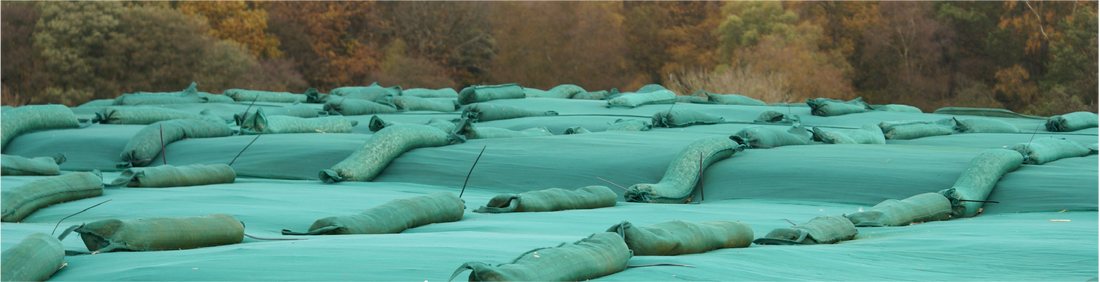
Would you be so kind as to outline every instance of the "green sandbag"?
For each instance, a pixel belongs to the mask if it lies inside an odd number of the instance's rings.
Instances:
[[[2,222],[18,222],[35,211],[50,205],[103,195],[103,184],[101,178],[92,172],[77,172],[56,176],[51,176],[30,181],[8,190],[1,192],[0,201],[2,201]]]
[[[586,90],[576,85],[570,84],[563,84],[546,91],[536,89],[523,87],[526,98],[550,98],[569,99],[579,93],[586,93]]]
[[[858,231],[850,220],[842,216],[830,215],[824,215],[812,219],[808,222],[798,225],[790,227],[783,227],[774,229],[766,235],[753,241],[755,244],[764,245],[793,245],[800,244],[804,245],[823,244],[832,244],[841,241],[853,239],[858,233]]]
[[[984,152],[974,158],[966,169],[951,188],[943,190],[939,192],[951,201],[952,209],[952,217],[956,218],[971,217],[980,212],[983,203],[1003,175],[1016,169],[1023,163],[1023,156],[1016,151],[1001,149],[992,149]]]
[[[340,98],[339,96],[334,96],[326,94],[319,93],[317,89],[313,88],[308,88],[305,93],[306,97],[306,103],[316,103],[323,104],[327,102],[333,98],[333,97]]]
[[[123,161],[117,165],[121,168],[135,166],[141,167],[150,164],[155,157],[161,153],[162,143],[164,147],[178,140],[198,138],[224,137],[232,135],[232,131],[227,124],[221,122],[206,120],[186,120],[179,119],[157,122],[146,126],[135,134],[126,145],[120,155]]]
[[[263,91],[239,89],[228,89],[223,92],[223,95],[229,97],[235,101],[242,102],[265,102],[284,103],[307,102],[308,98],[305,94],[295,94],[287,92],[279,92]]]
[[[219,102],[217,101],[209,101],[212,99],[218,99],[208,94],[203,96],[197,89],[197,83],[192,82],[189,87],[182,91],[176,92],[136,92],[129,94],[123,94],[115,99],[114,105],[154,105],[169,104],[196,103]],[[228,102],[233,102],[231,97]]]
[[[607,107],[621,107],[632,108],[644,105],[665,104],[674,104],[677,100],[674,92],[667,90],[657,90],[659,91],[640,93],[625,93],[622,95],[608,100]]]
[[[304,118],[315,118],[322,115],[312,106],[296,103],[292,105],[284,107],[279,107],[257,108],[257,111],[261,109],[264,111],[267,116],[286,116]],[[245,120],[252,119],[256,112],[246,114],[245,117],[241,117],[241,114],[234,114],[234,119],[237,123],[237,125],[242,125]],[[322,113],[327,115],[327,111]]]
[[[812,115],[819,116],[837,116],[847,114],[866,112],[871,107],[859,98],[854,99],[847,102],[843,101],[825,98],[817,98],[815,99],[806,99],[806,103],[811,109]]]
[[[221,214],[212,214],[207,216],[193,217],[151,217],[121,220],[117,219],[102,220],[70,227],[59,237],[63,240],[72,230],[79,233],[85,245],[90,252],[104,253],[114,251],[159,251],[189,249],[242,243],[244,233],[244,225],[231,215]]]
[[[586,92],[578,93],[573,95],[570,99],[589,100],[602,100],[610,95],[609,91],[605,90],[598,90],[600,91]]]
[[[751,98],[746,96],[734,94],[715,94],[702,90],[692,95],[693,96],[699,95],[701,93],[705,93],[707,96],[707,100],[718,104],[731,105],[742,105],[759,106],[763,106],[767,105],[765,102]]]
[[[462,116],[480,122],[498,120],[517,118],[536,116],[553,116],[559,114],[555,111],[538,111],[525,109],[512,106],[496,105],[475,104],[466,106],[463,109]]]
[[[59,165],[67,160],[64,154],[59,153],[52,157],[46,157],[26,158],[21,156],[9,155],[2,155],[0,163],[0,175],[9,175],[13,176],[22,175],[41,175],[45,176],[60,175]]]
[[[308,232],[294,232],[286,229],[282,230],[282,235],[340,235],[363,234],[387,234],[400,233],[407,229],[430,224],[451,222],[458,221],[462,218],[464,210],[464,202],[451,192],[443,191],[427,195],[401,199],[396,199],[354,215],[335,216],[319,219],[312,224]]]
[[[394,125],[394,123],[385,121],[380,118],[379,116],[375,115],[374,114],[369,121],[368,126],[369,130],[373,132],[377,132],[385,128],[385,127]]]
[[[1017,133],[1021,131],[1015,126],[1003,121],[984,118],[973,118],[965,119],[951,118],[956,122],[955,131],[962,133]]]
[[[242,134],[279,134],[302,133],[352,133],[352,127],[358,123],[343,117],[335,116],[329,117],[305,118],[275,115],[269,116],[265,113],[263,108],[258,108],[255,114],[251,115],[240,124],[240,130]]]
[[[341,87],[333,89],[329,92],[329,95],[342,96],[349,99],[358,99],[370,101],[375,101],[380,98],[386,96],[399,96],[402,94],[402,90],[401,86],[381,87],[376,82],[371,85],[364,87]]]
[[[466,140],[475,139],[506,138],[536,137],[545,136],[554,136],[546,127],[540,127],[530,128],[518,131],[500,128],[486,127],[477,127],[473,125],[472,119],[467,118],[463,118],[456,126],[455,134],[463,136]]]
[[[709,101],[706,97],[696,96],[690,96],[678,95],[676,96],[678,104],[679,103],[685,103],[708,104],[716,104],[716,103]]]
[[[459,93],[458,101],[460,105],[464,105],[500,99],[521,99],[526,97],[522,87],[521,87],[514,83],[510,84],[494,85],[487,85],[483,86],[477,85],[467,87],[461,90]]]
[[[623,271],[627,268],[631,253],[621,236],[615,233],[605,232],[594,234],[577,242],[570,244],[564,243],[554,248],[542,248],[531,250],[504,264],[492,265],[481,262],[466,262],[456,270],[448,281],[452,280],[467,269],[472,270],[468,281],[585,281]]]
[[[753,229],[746,223],[731,221],[708,221],[696,223],[678,220],[671,220],[644,227],[636,227],[628,221],[624,221],[609,228],[606,232],[615,232],[624,238],[625,242],[635,256],[667,256],[702,253],[723,248],[742,248],[750,246],[754,237]]]
[[[532,98],[553,98],[551,93],[548,91],[534,88],[524,87],[522,89],[525,97]]]
[[[729,137],[732,140],[736,141],[741,144],[747,145],[749,149],[758,148],[772,148],[791,145],[806,145],[810,143],[813,134],[801,126],[793,126],[786,130],[772,126],[749,126]]]
[[[338,114],[348,116],[376,114],[380,114],[397,113],[397,108],[367,100],[338,98],[340,99],[332,99],[325,103],[323,109],[331,114]]]
[[[819,127],[813,127],[813,139],[828,144],[885,144],[885,137],[880,127],[872,124],[862,126],[860,129],[827,129]]]
[[[966,115],[973,116],[996,117],[1018,118],[1037,119],[1047,119],[1044,117],[1020,114],[1004,109],[977,108],[959,107],[945,107],[936,110],[932,113],[946,115]]]
[[[1058,132],[1070,132],[1088,128],[1093,128],[1098,127],[1098,115],[1094,113],[1082,111],[1062,115],[1058,115],[1050,117],[1046,124],[1047,131]]]
[[[770,106],[776,107],[789,108],[798,107],[803,108],[807,108],[811,107],[808,104],[804,103],[775,103],[767,105]]]
[[[580,126],[574,126],[576,127],[571,127],[566,129],[564,133],[566,135],[581,134],[586,133],[590,133],[592,132]]]
[[[78,106],[77,108],[93,108],[110,106],[114,105],[115,99],[97,99],[85,103]]]
[[[402,91],[401,96],[408,96],[426,98],[458,98],[458,92],[451,88],[432,89],[416,88],[411,89],[407,89]]]
[[[886,105],[869,105],[873,110],[880,111],[902,112],[917,113],[923,113],[919,108],[907,105],[897,104],[890,104]]]
[[[775,110],[765,110],[759,114],[757,118],[754,119],[755,122],[766,123],[777,123],[791,120],[787,116],[787,115]]]
[[[376,176],[394,159],[404,152],[418,148],[429,147],[436,147],[451,144],[454,140],[448,137],[447,133],[435,127],[424,125],[404,124],[389,126],[377,132],[361,147],[344,160],[338,163],[331,168],[319,172],[319,178],[327,183],[346,181],[370,181]]]
[[[891,140],[907,140],[925,137],[947,135],[954,133],[956,125],[955,120],[949,118],[937,121],[898,121],[882,122],[878,124],[882,130],[886,139]]]
[[[210,165],[200,164],[194,164],[185,166],[176,166],[166,165],[144,168],[130,168],[122,171],[119,177],[112,182],[108,187],[119,187],[123,186],[149,188],[179,187],[231,183],[235,180],[236,175],[234,170],[226,164],[214,164]]]
[[[634,92],[637,93],[648,93],[662,91],[668,90],[668,89],[659,84],[650,84],[643,86],[636,91]]]
[[[29,235],[17,244],[0,253],[0,281],[42,281],[46,280],[63,266],[64,262],[65,252],[63,245],[58,239],[44,233],[34,233]]]
[[[664,203],[686,203],[695,191],[696,184],[706,167],[716,162],[730,157],[736,152],[744,149],[744,147],[724,136],[714,136],[697,140],[682,149],[675,159],[670,163],[662,179],[657,184],[637,184],[630,186],[623,197],[629,202]]]
[[[0,116],[0,131],[2,135],[2,144],[0,144],[0,150],[6,147],[9,142],[16,137],[24,133],[35,131],[58,129],[63,129],[78,128],[80,125],[72,110],[62,105],[26,105],[3,112]]]
[[[649,121],[642,120],[636,119],[618,119],[610,125],[605,131],[646,131],[651,130],[652,126]]]
[[[1024,158],[1024,163],[1040,165],[1053,161],[1065,158],[1076,157],[1082,157],[1096,152],[1079,142],[1067,140],[1060,138],[1042,138],[1026,143],[1020,143],[1013,146],[1012,149],[1020,153]]]
[[[591,209],[615,206],[618,195],[608,188],[604,186],[586,186],[573,191],[558,188],[553,188],[516,194],[501,194],[490,199],[486,206],[479,207],[475,212],[484,213],[531,212],[546,212],[577,209]]]
[[[380,103],[394,105],[398,110],[409,111],[425,111],[448,112],[456,111],[459,105],[458,105],[456,100],[444,101],[411,96],[386,96],[379,100]]]
[[[951,213],[951,203],[947,198],[938,193],[924,193],[902,200],[888,199],[874,206],[870,210],[844,215],[857,227],[875,227],[900,226],[931,221],[949,220]]]
[[[7,105],[2,105],[4,106],[0,106],[0,112],[6,112],[6,111],[14,109],[14,107]],[[112,100],[113,102],[113,99]]]
[[[106,107],[95,113],[95,117],[92,121],[104,124],[129,124],[146,125],[161,121],[177,119],[183,119],[202,120],[209,117],[199,114],[186,112],[179,110],[157,107],[135,106],[113,106]]]
[[[659,127],[684,127],[699,124],[714,124],[724,122],[724,117],[717,116],[690,109],[676,108],[653,113],[652,124]]]
[[[457,119],[453,121],[443,120],[445,119],[432,118],[426,125],[437,128],[447,133],[451,133],[455,131]],[[389,126],[395,125],[395,123],[384,121],[380,117],[376,116],[372,116],[370,120],[368,125],[369,129],[373,132],[377,132]],[[454,136],[451,138],[456,140],[460,138],[453,138]]]

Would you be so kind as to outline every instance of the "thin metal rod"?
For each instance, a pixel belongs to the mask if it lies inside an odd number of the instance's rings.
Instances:
[[[471,167],[464,182],[463,186],[460,192],[459,199],[462,196],[466,187],[471,174],[474,168],[487,147],[487,145],[483,147],[483,148],[479,154],[475,161]]]

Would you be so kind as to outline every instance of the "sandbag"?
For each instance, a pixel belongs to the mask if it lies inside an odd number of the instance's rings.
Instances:
[[[571,127],[566,129],[564,132],[565,135],[580,134],[586,133],[590,133],[592,132],[580,126],[574,126],[576,127]]]
[[[746,96],[734,94],[715,94],[702,90],[692,95],[693,97],[702,93],[707,95],[707,100],[714,103],[728,105],[742,105],[759,106],[763,106],[767,105],[765,102],[751,98]]]
[[[605,131],[649,131],[652,127],[651,122],[637,119],[618,119],[610,125]]]
[[[462,217],[464,210],[464,202],[451,192],[443,191],[427,195],[401,199],[396,199],[354,215],[335,216],[319,219],[312,224],[308,232],[294,232],[286,229],[282,230],[282,235],[338,235],[361,234],[386,234],[399,233],[407,229],[430,224],[459,221]]]
[[[0,202],[0,206],[3,222],[18,222],[35,211],[50,205],[103,195],[103,184],[101,178],[92,172],[77,172],[57,176],[53,176],[32,180],[0,193]]]
[[[281,92],[263,91],[239,89],[230,89],[223,91],[223,95],[239,102],[265,102],[284,103],[307,102],[309,98],[304,94],[295,94],[287,92]]]
[[[64,265],[65,250],[61,242],[47,233],[34,233],[29,235],[17,244],[3,251],[0,255],[0,281],[45,281]]]
[[[0,144],[0,150],[6,147],[7,143],[16,137],[22,134],[34,131],[61,129],[78,128],[80,125],[75,115],[69,108],[62,105],[26,105],[6,111],[3,111],[0,118],[0,134],[2,134],[2,144]]]
[[[678,104],[679,103],[686,103],[709,104],[717,104],[717,103],[709,101],[707,97],[678,95],[676,96]]]
[[[201,95],[197,88],[197,83],[192,82],[187,89],[177,92],[136,92],[129,94],[123,94],[115,99],[114,105],[154,105],[171,104],[194,103],[221,102],[226,102],[210,95]],[[234,102],[230,98],[228,102]],[[213,99],[218,101],[209,101]]]
[[[224,137],[232,135],[232,131],[227,124],[221,122],[206,120],[186,120],[178,119],[153,123],[145,127],[136,133],[126,145],[120,155],[123,161],[116,166],[122,168],[135,166],[140,167],[149,165],[155,157],[161,153],[162,145],[166,147],[173,142],[185,139],[201,138]]]
[[[657,90],[659,91],[641,93],[637,92],[633,93],[625,93],[622,95],[608,100],[607,107],[621,107],[632,108],[644,105],[663,104],[674,104],[677,100],[674,92],[667,90]]]
[[[151,217],[121,220],[117,219],[102,220],[70,227],[60,237],[61,241],[72,231],[79,233],[85,245],[90,252],[104,253],[114,251],[156,251],[190,249],[242,243],[244,232],[244,225],[231,215],[223,214],[212,214],[207,216],[191,217]]]
[[[46,157],[26,158],[21,156],[9,155],[2,155],[0,163],[0,175],[9,175],[13,176],[22,175],[41,175],[45,176],[60,175],[59,165],[65,162],[66,158],[64,154],[59,153],[52,157]]]
[[[818,127],[812,129],[814,140],[829,144],[885,144],[885,137],[880,127],[872,124],[861,126],[861,129],[829,129]]]
[[[903,226],[923,222],[949,220],[951,213],[951,203],[947,198],[938,193],[924,193],[902,200],[888,199],[874,206],[868,210],[852,214],[844,214],[856,227],[872,227]]]
[[[702,253],[723,248],[742,248],[750,246],[754,237],[753,229],[746,223],[731,221],[708,221],[697,223],[678,220],[671,220],[643,227],[636,227],[628,221],[624,221],[609,228],[606,232],[614,232],[622,236],[626,244],[635,256],[666,256]]]
[[[808,222],[798,225],[790,227],[783,227],[774,229],[766,235],[753,241],[755,244],[764,245],[791,245],[800,244],[804,245],[823,244],[832,244],[841,241],[853,239],[858,233],[858,231],[850,220],[842,216],[830,215],[824,215],[812,219]]]
[[[659,84],[649,84],[643,86],[636,91],[634,92],[637,93],[648,93],[662,91],[668,90],[668,89]]]
[[[111,106],[115,103],[115,99],[97,99],[82,104],[76,107],[79,108],[94,108]]]
[[[982,118],[974,118],[964,119],[952,118],[955,123],[955,131],[962,133],[1017,133],[1021,131],[1015,126],[1004,121]]]
[[[462,117],[466,117],[479,122],[498,120],[517,118],[536,116],[553,116],[559,114],[555,111],[538,111],[525,109],[512,106],[498,105],[475,104],[463,107]]]
[[[369,86],[363,87],[356,86],[352,87],[340,87],[333,89],[329,92],[329,95],[342,96],[343,98],[364,100],[371,101],[375,101],[384,96],[400,96],[403,92],[401,86],[381,87],[375,82]]]
[[[1037,119],[1047,119],[1044,117],[1020,114],[1004,109],[977,108],[959,107],[945,107],[936,110],[932,113],[946,115],[966,115],[973,116],[996,117],[1018,118]]]
[[[544,91],[532,88],[524,88],[524,93],[527,98],[552,98],[569,99],[576,94],[581,93],[586,93],[586,90],[576,85],[570,84],[562,84],[550,89],[551,90]]]
[[[728,137],[741,144],[747,145],[749,149],[758,148],[771,148],[792,145],[807,145],[811,141],[812,133],[800,126],[793,126],[787,130],[771,126],[749,126]]]
[[[458,92],[451,88],[432,89],[416,88],[411,89],[407,89],[402,91],[401,96],[408,96],[426,98],[458,98]]]
[[[510,84],[494,85],[473,85],[462,89],[459,93],[458,101],[460,105],[464,105],[483,102],[500,99],[521,99],[526,97],[522,87],[521,87],[514,83]]]
[[[879,126],[882,130],[886,139],[891,140],[907,140],[925,137],[947,135],[954,133],[956,125],[954,120],[949,118],[937,121],[892,121],[879,123]]]
[[[732,156],[735,152],[743,150],[745,147],[723,136],[714,136],[697,140],[685,147],[670,164],[660,182],[653,184],[637,184],[630,186],[623,197],[629,202],[666,203],[686,203],[691,197],[694,192],[697,183],[706,167],[716,162]]]
[[[574,94],[570,99],[589,100],[602,100],[606,98],[610,95],[610,92],[606,90],[598,90],[600,91],[585,92]]]
[[[157,107],[133,106],[112,106],[106,107],[95,113],[95,117],[92,121],[104,124],[129,124],[146,125],[161,121],[177,119],[182,119],[203,120],[209,117],[199,114],[186,112],[179,110]]]
[[[332,183],[344,181],[370,181],[376,176],[394,159],[401,154],[412,149],[427,147],[435,147],[447,145],[455,141],[448,137],[447,133],[435,127],[424,125],[404,124],[389,126],[377,132],[361,147],[344,160],[338,163],[331,168],[319,172],[319,178],[326,183]]]
[[[804,103],[772,103],[774,104],[770,104],[767,106],[780,107],[788,108],[795,107],[807,108],[811,107],[808,104]]]
[[[699,124],[714,124],[724,122],[724,117],[717,116],[690,109],[677,108],[657,112],[653,114],[652,125],[660,127],[684,127]]]
[[[919,108],[907,105],[897,104],[890,104],[886,105],[869,105],[873,110],[880,111],[902,112],[917,113],[923,113]]]
[[[479,207],[475,212],[484,213],[531,212],[546,212],[577,209],[591,209],[615,206],[618,195],[605,186],[588,186],[572,191],[559,188],[553,188],[516,194],[501,194],[490,199],[486,206]]]
[[[1030,164],[1041,165],[1053,161],[1065,158],[1076,157],[1082,157],[1096,152],[1085,145],[1079,142],[1067,140],[1060,138],[1040,138],[1027,143],[1020,143],[1013,146],[1012,149],[1020,153],[1024,158],[1024,162]]]
[[[329,112],[329,114],[338,114],[346,116],[396,113],[397,109],[393,107],[371,101],[358,99],[350,99],[340,98],[330,100],[323,105],[323,110]]]
[[[1069,132],[1089,128],[1093,128],[1098,127],[1098,115],[1094,113],[1082,111],[1062,115],[1058,115],[1050,117],[1046,124],[1047,131],[1058,132]]]
[[[463,136],[465,140],[474,139],[505,138],[535,137],[546,136],[554,136],[546,127],[540,127],[530,128],[518,131],[500,128],[474,126],[472,119],[467,118],[463,118],[456,126],[455,134]]]
[[[445,101],[435,100],[412,96],[387,96],[380,99],[381,104],[382,103],[393,105],[396,109],[404,111],[427,111],[448,112],[452,112],[457,110],[459,106],[456,100]]]
[[[436,118],[432,118],[426,125],[437,128],[441,130],[446,133],[452,134],[455,130],[456,126],[455,122],[460,121],[456,119],[452,121]],[[389,126],[395,125],[395,123],[382,120],[379,116],[372,116],[370,120],[368,125],[369,129],[373,132],[377,132]],[[457,136],[452,136],[452,140],[453,139],[457,140],[462,138],[454,138]]]
[[[943,190],[939,192],[951,201],[952,209],[951,215],[955,218],[971,217],[980,212],[983,203],[992,191],[996,184],[1003,175],[1016,169],[1023,163],[1023,156],[1016,151],[1001,149],[992,149],[984,152],[974,158],[966,169],[951,188]]]
[[[339,96],[335,96],[321,93],[320,94],[316,88],[310,88],[306,90],[305,94],[306,96],[306,103],[314,103],[323,104],[335,97],[339,98]]]
[[[456,270],[448,281],[452,280],[467,269],[472,270],[468,281],[584,281],[616,273],[625,270],[632,254],[620,235],[609,232],[594,234],[577,242],[570,244],[564,243],[554,248],[542,248],[531,250],[504,264],[492,265],[481,262],[466,262]]]
[[[131,168],[124,170],[108,187],[119,187],[123,186],[148,188],[179,187],[218,184],[234,182],[236,175],[234,170],[226,164],[195,164],[184,166],[176,166],[166,165],[144,168]]]
[[[871,107],[859,98],[854,99],[847,102],[843,101],[825,98],[817,98],[815,99],[806,99],[806,103],[811,109],[812,115],[819,116],[836,116],[855,113],[861,113],[867,110],[871,109]]]
[[[794,120],[786,114],[775,110],[765,110],[759,114],[757,118],[754,119],[754,122],[763,123],[773,123],[790,122]]]
[[[313,118],[320,117],[322,113],[327,115],[327,112],[320,112],[311,106],[302,104],[295,103],[294,105],[283,107],[277,107],[257,108],[257,111],[262,108],[267,116],[286,116],[304,118]],[[238,125],[242,125],[245,120],[252,119],[256,112],[255,111],[251,113],[247,113],[243,116],[240,114],[234,114],[234,120]]]
[[[304,118],[289,116],[282,116],[278,115],[268,116],[261,107],[255,114],[251,115],[240,124],[240,132],[243,134],[278,134],[301,133],[351,133],[353,128],[358,122],[343,117],[335,116],[330,117]]]

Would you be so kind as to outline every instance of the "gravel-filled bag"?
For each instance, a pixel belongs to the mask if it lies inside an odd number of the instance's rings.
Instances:
[[[1048,119],[1045,117],[1027,115],[1016,113],[1009,110],[1003,109],[979,108],[957,107],[945,107],[936,110],[932,113],[946,115],[966,115],[971,116],[994,117],[1020,118],[1035,119]]]
[[[102,109],[96,113],[93,121],[103,124],[129,124],[146,125],[161,121],[177,119],[183,119],[202,120],[210,117],[201,114],[186,112],[179,110],[157,107],[135,106],[110,106]]]
[[[400,199],[396,199],[357,214],[322,218],[314,222],[307,232],[295,232],[286,229],[282,230],[282,235],[339,235],[362,234],[386,234],[399,233],[407,229],[430,224],[459,221],[463,217],[464,207],[464,202],[451,192],[442,191],[422,196]]]
[[[65,252],[63,245],[58,239],[44,233],[32,233],[13,246],[3,251],[0,255],[0,281],[42,281],[46,280],[63,266],[64,262]]]
[[[117,219],[102,220],[70,227],[59,237],[62,241],[69,233],[74,231],[78,233],[89,251],[95,253],[104,253],[114,251],[159,251],[189,249],[242,243],[244,235],[244,225],[231,215],[221,214],[212,214],[207,216],[191,217],[151,217],[121,220]]]
[[[744,146],[724,136],[716,136],[699,139],[684,148],[669,165],[662,179],[657,184],[637,184],[630,186],[623,197],[629,202],[664,203],[686,203],[694,193],[697,183],[706,167],[718,161],[728,158],[738,151],[744,150]]]
[[[401,96],[408,96],[426,98],[458,98],[458,92],[451,88],[432,89],[416,88],[402,90]]]
[[[564,135],[582,134],[586,133],[590,133],[592,132],[580,126],[576,126],[568,128],[564,131]]]
[[[678,101],[674,92],[667,90],[659,90],[652,92],[644,92],[624,93],[617,97],[609,99],[607,103],[607,108],[620,107],[633,108],[644,105],[667,104],[673,104]]]
[[[306,90],[305,94],[306,96],[306,103],[312,103],[323,104],[327,102],[333,98],[333,97],[338,98],[342,98],[342,97],[331,95],[320,93],[316,88],[310,88]]]
[[[678,220],[671,220],[643,227],[636,227],[628,221],[624,221],[609,228],[606,232],[614,232],[622,236],[629,249],[637,256],[667,256],[702,253],[723,248],[742,248],[751,246],[754,235],[753,230],[748,224],[734,221],[707,221],[698,223]]]
[[[338,163],[331,168],[319,172],[319,178],[325,182],[330,183],[345,181],[370,181],[376,176],[394,159],[404,152],[418,148],[445,146],[455,141],[448,137],[447,133],[435,127],[424,125],[404,124],[390,125],[377,132],[361,147],[344,160]]]
[[[253,117],[261,108],[267,116],[286,116],[304,118],[313,118],[320,117],[322,114],[327,115],[328,113],[323,111],[319,111],[308,105],[296,103],[285,107],[277,107],[257,108],[257,111],[246,113],[242,116],[242,114],[234,114],[234,120],[238,125],[242,125],[245,120],[255,118]]]
[[[456,270],[448,281],[452,280],[467,269],[472,270],[468,280],[473,281],[584,281],[620,272],[626,269],[632,254],[620,235],[610,232],[603,232],[594,234],[573,244],[563,243],[557,247],[535,249],[527,252],[507,263],[494,265],[481,262],[466,262]]]
[[[947,135],[954,134],[956,125],[954,119],[949,118],[936,121],[892,121],[879,123],[879,126],[882,130],[886,139],[891,140],[907,140],[925,137]]]
[[[448,112],[455,112],[459,107],[456,100],[444,100],[423,98],[414,96],[388,96],[380,98],[379,102],[385,104],[393,105],[397,110],[408,111],[425,111]]]
[[[951,201],[953,218],[973,217],[979,213],[984,202],[1002,176],[1020,167],[1023,162],[1023,156],[1016,151],[1001,149],[992,149],[984,152],[974,158],[966,169],[951,188],[943,190],[939,192]]]
[[[1015,126],[1003,121],[984,118],[969,118],[965,119],[951,118],[956,122],[955,131],[962,133],[1017,133],[1021,131]]]
[[[462,117],[466,117],[478,122],[518,118],[536,116],[549,116],[558,115],[557,111],[540,111],[530,110],[512,106],[498,105],[474,104],[463,107]]]
[[[605,90],[598,90],[600,91],[585,92],[574,94],[570,99],[587,100],[602,100],[606,98],[611,95],[609,91]]]
[[[234,102],[231,98],[220,95],[213,95],[209,93],[201,92],[197,91],[197,83],[192,82],[187,89],[177,92],[136,92],[129,94],[124,94],[116,98],[113,105],[155,105],[172,104],[195,103],[222,102],[226,102],[230,103]]]
[[[120,155],[123,161],[117,166],[122,168],[134,166],[140,167],[149,165],[156,156],[161,153],[162,147],[166,147],[173,142],[185,139],[223,137],[229,136],[233,133],[229,126],[222,122],[207,120],[186,120],[178,119],[153,123],[145,127],[136,133],[126,145]]]
[[[815,127],[812,129],[814,140],[829,144],[885,144],[885,137],[880,127],[872,124],[862,126],[860,129],[828,129],[820,127]]]
[[[537,89],[524,87],[525,96],[528,98],[552,98],[569,99],[576,94],[586,92],[586,90],[576,85],[570,84],[563,84],[546,91]]]
[[[458,102],[462,105],[484,102],[500,99],[521,99],[526,97],[522,87],[521,87],[514,83],[510,84],[494,85],[475,85],[464,88],[459,93]]]
[[[375,82],[369,86],[363,87],[359,86],[347,87],[340,87],[333,89],[329,92],[329,95],[342,96],[342,98],[355,99],[371,101],[375,101],[380,98],[386,96],[400,96],[403,92],[401,86],[381,87]]]
[[[800,244],[804,245],[823,244],[830,244],[853,239],[858,233],[858,231],[850,220],[842,216],[830,215],[816,217],[805,223],[790,227],[783,227],[774,229],[763,237],[752,241],[756,244],[765,245],[793,245]]]
[[[59,153],[52,157],[46,157],[26,158],[21,156],[9,155],[2,155],[0,163],[0,175],[9,175],[13,176],[20,175],[40,175],[45,176],[60,175],[60,170],[59,165],[65,162],[66,158],[64,154]]]
[[[734,140],[741,144],[748,145],[749,149],[758,148],[772,148],[791,145],[805,145],[809,144],[813,135],[811,132],[800,126],[793,126],[788,129],[784,129],[772,126],[749,126],[729,137],[732,140]]]
[[[1098,127],[1098,115],[1094,113],[1082,111],[1062,115],[1058,115],[1050,117],[1046,124],[1047,131],[1058,132],[1069,132],[1089,128],[1093,128]]]
[[[693,97],[702,93],[707,95],[707,100],[714,103],[728,105],[741,105],[760,106],[764,106],[768,105],[765,102],[751,98],[746,96],[734,94],[715,94],[702,90],[692,95]]]
[[[228,89],[223,92],[223,95],[231,98],[235,101],[242,102],[267,102],[282,103],[307,102],[309,98],[304,94],[295,94],[287,92],[260,91],[256,90],[234,89]]]
[[[149,188],[178,187],[219,184],[234,182],[236,175],[234,170],[226,164],[192,164],[194,165],[178,166],[164,165],[155,167],[139,168],[131,168],[124,170],[108,187],[119,187],[123,186]]]
[[[699,124],[714,124],[724,122],[724,117],[717,116],[690,109],[676,108],[653,113],[652,124],[659,127],[684,127]]]
[[[652,128],[652,124],[648,121],[637,119],[617,119],[616,121],[610,124],[606,131],[647,131]]]
[[[495,196],[484,206],[479,208],[474,212],[485,213],[530,212],[546,212],[577,209],[591,209],[615,206],[618,195],[605,186],[587,186],[572,191],[559,188],[553,188],[516,194],[503,194]]]
[[[79,108],[92,108],[105,107],[114,105],[114,103],[115,99],[98,99],[90,101],[89,101],[78,106],[76,107]]]
[[[347,99],[338,97],[337,99],[331,99],[324,104],[323,109],[330,114],[336,114],[348,116],[375,114],[380,114],[397,113],[397,108],[371,101],[358,99]]]
[[[501,128],[485,127],[475,126],[471,118],[463,118],[456,126],[455,134],[462,136],[467,140],[472,139],[507,138],[533,137],[548,136],[554,136],[546,127],[538,127],[525,129],[519,131]]]
[[[874,206],[868,210],[852,214],[844,214],[856,227],[872,227],[903,226],[911,224],[932,221],[940,221],[949,219],[951,214],[951,203],[947,198],[938,193],[924,193],[902,200],[888,199]]]
[[[859,98],[848,101],[843,101],[825,98],[817,98],[815,99],[806,99],[806,103],[811,109],[812,115],[819,116],[836,116],[855,113],[861,113],[871,109],[871,107]]]
[[[903,112],[916,113],[923,113],[919,108],[907,105],[897,104],[889,104],[887,105],[872,105],[870,106],[873,110],[880,111]]]
[[[7,143],[16,137],[25,133],[44,130],[62,129],[79,128],[80,124],[75,115],[69,108],[62,105],[28,105],[1,112],[0,119],[0,131],[2,135],[2,144],[0,144],[0,150],[6,147]]]
[[[268,116],[263,109],[259,108],[255,114],[251,115],[240,124],[240,132],[243,134],[278,134],[301,133],[351,133],[353,128],[358,122],[339,116],[307,118],[303,118],[290,116],[274,115]]]
[[[1024,162],[1030,164],[1041,165],[1053,161],[1065,158],[1076,157],[1082,157],[1096,152],[1085,145],[1079,142],[1067,140],[1060,138],[1040,138],[1027,143],[1018,143],[1011,148],[1024,156]]]
[[[104,186],[100,177],[90,172],[76,172],[57,176],[53,176],[32,180],[10,189],[0,192],[0,198],[3,222],[18,222],[37,210],[54,204],[73,201],[102,195]]]

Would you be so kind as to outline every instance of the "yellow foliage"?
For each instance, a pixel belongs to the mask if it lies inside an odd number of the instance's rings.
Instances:
[[[266,32],[268,25],[268,14],[263,8],[264,2],[226,1],[179,1],[176,7],[185,14],[198,16],[206,20],[211,28],[210,34],[220,39],[231,40],[245,45],[252,55],[259,58],[278,58],[282,56],[282,52],[278,49],[279,43],[278,39]]]

